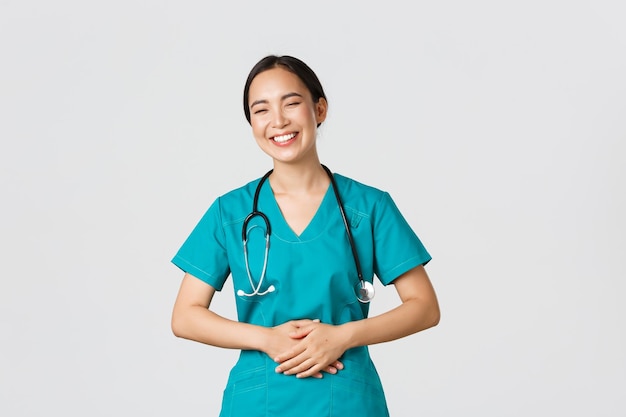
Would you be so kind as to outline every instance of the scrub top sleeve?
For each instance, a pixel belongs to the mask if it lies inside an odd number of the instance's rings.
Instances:
[[[227,255],[223,225],[221,218],[220,199],[218,198],[207,211],[195,227],[172,260],[172,263],[183,271],[196,277],[220,291],[230,272]]]
[[[374,272],[383,284],[387,285],[404,273],[420,265],[424,265],[430,261],[431,257],[418,237],[405,219],[388,193],[384,193],[375,208],[373,221],[374,245]]]

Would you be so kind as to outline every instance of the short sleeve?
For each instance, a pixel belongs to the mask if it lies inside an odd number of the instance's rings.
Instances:
[[[206,212],[173,258],[171,262],[185,272],[190,274],[212,286],[217,290],[221,290],[230,272],[226,250],[225,237],[220,211],[220,199],[217,199]]]
[[[420,265],[424,265],[430,261],[431,257],[422,243],[403,216],[388,193],[384,193],[375,208],[373,222],[374,232],[374,272],[383,284],[387,285],[404,273]]]

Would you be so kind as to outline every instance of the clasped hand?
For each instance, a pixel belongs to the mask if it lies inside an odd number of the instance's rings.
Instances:
[[[271,346],[266,352],[278,365],[275,371],[287,375],[295,375],[299,378],[311,377],[322,378],[322,372],[334,374],[343,368],[343,364],[338,360],[347,348],[347,342],[341,330],[336,326],[321,323],[317,320],[304,320],[290,321],[272,328]]]

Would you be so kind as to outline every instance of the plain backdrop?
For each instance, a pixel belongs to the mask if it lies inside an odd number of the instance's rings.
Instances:
[[[118,1],[1,1],[0,6],[0,257],[0,416],[217,416],[227,374],[238,353],[175,338],[168,323],[182,274],[169,261],[211,202],[219,195],[262,175],[272,163],[256,146],[241,109],[242,86],[251,67],[266,54],[290,54],[301,58],[316,71],[328,94],[330,113],[317,141],[322,161],[333,170],[389,192],[434,257],[427,268],[440,298],[442,317],[440,326],[398,341],[371,347],[394,416],[626,416],[626,309],[624,305],[626,232],[626,7],[622,1],[476,1],[294,2]],[[388,310],[398,302],[394,289],[380,286],[371,313]],[[228,286],[213,302],[221,314],[234,319],[232,287]]]

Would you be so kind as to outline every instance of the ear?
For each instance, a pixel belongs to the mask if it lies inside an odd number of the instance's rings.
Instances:
[[[316,121],[318,125],[318,126],[326,119],[328,106],[326,99],[322,97],[318,101],[315,105]]]

